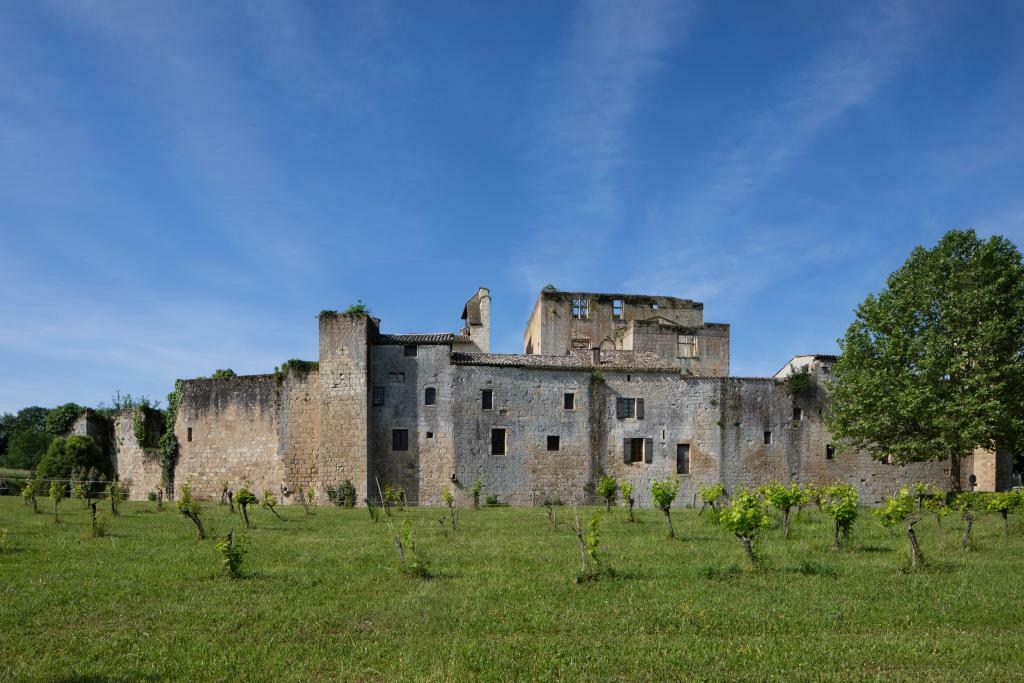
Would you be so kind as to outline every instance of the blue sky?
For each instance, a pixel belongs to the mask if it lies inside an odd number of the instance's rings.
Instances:
[[[201,376],[226,366],[242,373],[266,372],[289,357],[317,358],[316,312],[364,300],[388,332],[457,330],[462,303],[480,284],[492,288],[493,350],[521,353],[523,328],[539,289],[549,282],[562,289],[656,293],[703,300],[707,320],[732,323],[732,374],[770,375],[794,353],[833,352],[856,306],[918,244],[931,244],[950,227],[973,227],[1024,243],[1024,9],[1020,3],[758,3],[706,2],[454,3],[114,2],[5,2],[0,40],[0,411],[73,401],[94,406],[117,390],[163,398],[177,377]]]

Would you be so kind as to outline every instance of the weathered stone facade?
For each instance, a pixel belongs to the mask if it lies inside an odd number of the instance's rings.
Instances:
[[[321,315],[319,369],[255,376],[184,381],[175,432],[182,448],[174,479],[191,481],[197,496],[216,499],[225,480],[235,489],[245,481],[258,493],[267,488],[292,503],[299,488],[314,487],[323,503],[327,490],[351,480],[359,500],[378,498],[377,487],[400,486],[410,503],[437,505],[447,487],[466,505],[475,480],[504,504],[533,505],[552,498],[568,503],[594,502],[596,479],[603,473],[632,481],[639,505],[650,505],[650,481],[676,474],[683,485],[676,504],[692,504],[701,484],[724,483],[728,491],[769,482],[849,482],[860,490],[863,502],[876,503],[901,484],[923,480],[943,487],[948,477],[948,464],[937,462],[898,466],[873,461],[864,454],[835,452],[823,420],[828,398],[824,383],[834,356],[797,356],[773,378],[729,378],[729,325],[704,322],[701,303],[668,297],[542,292],[523,337],[527,354],[489,354],[490,292],[482,287],[465,304],[460,333],[381,335],[379,321],[363,313]],[[159,465],[131,439],[131,421],[117,420],[117,467],[136,481],[131,496],[142,497],[159,481]],[[978,489],[1004,488],[1009,479],[1007,455],[978,452],[964,461],[964,487],[974,473]],[[790,397],[782,380],[805,365],[813,378],[811,390]]]

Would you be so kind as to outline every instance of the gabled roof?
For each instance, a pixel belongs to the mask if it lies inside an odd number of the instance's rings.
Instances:
[[[575,370],[588,371],[595,370],[679,373],[679,367],[650,352],[622,351],[601,351],[600,364],[594,365],[592,351],[577,351],[566,355],[508,354],[452,353],[451,360],[454,365],[476,365],[561,370]]]
[[[470,337],[463,335],[459,335],[451,333],[427,333],[425,334],[407,334],[381,335],[378,340],[378,344],[383,345],[449,345],[459,343],[471,343]]]

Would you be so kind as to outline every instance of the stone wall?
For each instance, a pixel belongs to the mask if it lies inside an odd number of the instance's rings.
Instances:
[[[282,503],[302,503],[298,496],[300,488],[305,491],[311,488],[319,495],[325,495],[325,490],[318,477],[321,421],[321,409],[320,375],[318,369],[305,373],[292,369],[281,381],[278,390],[279,411],[277,416],[279,441],[278,452],[283,465],[286,494],[279,497]]]
[[[401,487],[412,504],[441,505],[443,488],[455,489],[450,477],[454,472],[454,450],[452,408],[452,381],[448,347],[441,345],[420,345],[409,347],[415,350],[415,356],[406,356],[406,347],[401,345],[373,346],[371,353],[371,387],[383,392],[383,405],[374,405],[371,396],[369,449],[372,466],[371,476],[378,479],[382,488],[390,483]],[[392,432],[395,428],[408,431],[408,451],[393,451]],[[428,388],[436,390],[434,405],[426,405],[425,397]],[[371,493],[377,498],[376,482],[372,482]]]
[[[154,492],[161,486],[162,478],[159,449],[155,446],[163,428],[162,415],[155,411],[148,411],[145,416],[147,439],[146,447],[141,446],[137,441],[134,432],[132,411],[123,411],[113,418],[114,447],[113,458],[115,470],[120,481],[128,486],[128,500],[144,500],[150,492]]]

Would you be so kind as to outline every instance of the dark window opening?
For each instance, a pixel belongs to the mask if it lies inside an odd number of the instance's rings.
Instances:
[[[547,435],[547,451],[556,451],[560,450],[560,437],[557,435]]]
[[[190,427],[188,428],[187,429],[187,441],[190,442],[192,441],[192,428]]]
[[[616,414],[617,418],[629,418],[644,419],[644,399],[640,398],[618,398],[616,401]]]
[[[827,444],[825,451],[825,458],[828,460],[832,460],[835,455],[835,448],[832,444]]]
[[[409,447],[408,444],[408,429],[392,429],[392,451],[407,451]]]
[[[372,394],[372,406],[380,406],[384,405],[385,399],[385,387],[381,386],[374,386]]]
[[[772,445],[772,431],[763,431],[763,443],[766,445]]]
[[[792,413],[794,421],[798,421],[802,420],[802,410],[799,406],[794,406]]]
[[[427,439],[431,439],[434,437],[434,433],[432,431],[428,431],[427,433],[426,431],[426,437]]]
[[[612,315],[613,319],[621,319],[623,312],[623,301],[616,299],[612,301]]]
[[[502,428],[493,428],[491,431],[491,455],[506,455],[506,429]]]
[[[425,388],[425,405],[436,405],[436,388],[432,387]]]
[[[482,409],[489,410],[493,408],[493,390],[489,389],[483,389],[482,392]]]
[[[404,357],[417,357],[417,346],[413,345],[406,345],[404,348]]]
[[[676,463],[677,474],[689,474],[690,470],[690,444],[677,444]]]
[[[643,462],[643,450],[644,440],[641,438],[630,439],[630,462]]]
[[[564,410],[575,410],[575,393],[564,393]]]

